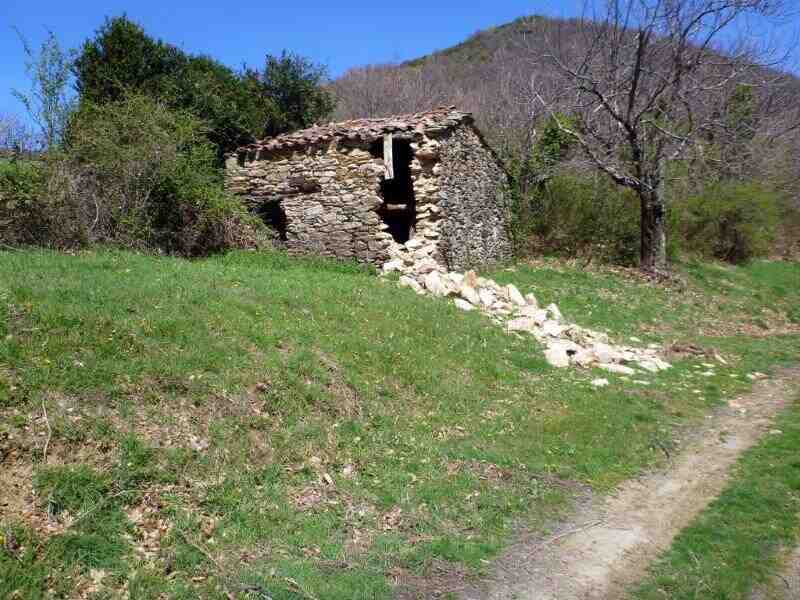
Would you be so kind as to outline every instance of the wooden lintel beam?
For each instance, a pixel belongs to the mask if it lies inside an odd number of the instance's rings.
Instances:
[[[383,139],[383,155],[385,171],[385,179],[390,180],[394,179],[393,154],[393,133],[385,133]]]

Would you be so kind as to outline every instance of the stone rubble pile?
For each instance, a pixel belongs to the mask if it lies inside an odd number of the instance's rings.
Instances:
[[[479,310],[510,333],[531,334],[545,347],[545,358],[552,366],[561,368],[570,366],[597,367],[618,375],[635,375],[639,370],[653,373],[669,368],[670,364],[659,357],[657,343],[644,348],[612,344],[607,335],[567,322],[555,304],[541,308],[532,293],[524,295],[512,284],[502,286],[490,279],[478,277],[474,271],[463,273],[446,271],[433,257],[435,246],[425,239],[415,238],[401,246],[397,245],[390,250],[391,259],[382,266],[383,273],[399,272],[399,285],[413,288],[418,294],[452,298],[458,308],[465,311]]]

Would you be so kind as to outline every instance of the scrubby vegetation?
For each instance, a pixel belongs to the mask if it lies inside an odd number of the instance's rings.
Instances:
[[[84,102],[74,115],[62,147],[50,150],[37,161],[11,161],[0,167],[0,223],[4,245],[35,245],[60,249],[74,249],[97,243],[106,243],[144,251],[155,249],[187,256],[201,255],[227,248],[257,247],[260,223],[246,211],[239,199],[224,192],[221,173],[215,164],[215,148],[207,139],[205,125],[190,114],[171,110],[162,103],[143,95],[131,95],[119,101],[100,105]]]
[[[630,192],[619,189],[602,177],[585,173],[562,172],[553,176],[533,190],[519,196],[516,209],[515,232],[518,253],[523,256],[552,254],[631,266],[639,262],[639,212],[637,200]],[[783,239],[780,228],[800,219],[800,212],[790,205],[787,197],[770,185],[754,181],[740,182],[731,181],[696,186],[698,191],[681,196],[679,190],[670,198],[668,252],[672,259],[691,256],[734,263],[741,263],[775,254],[791,257],[793,252],[788,248],[781,252],[775,243]]]
[[[187,111],[206,124],[209,140],[216,145],[220,155],[254,139],[302,127],[329,115],[334,105],[331,96],[322,86],[325,81],[325,71],[304,58],[285,52],[280,56],[266,56],[263,69],[246,67],[239,73],[207,56],[189,54],[172,45],[149,37],[140,26],[124,17],[109,19],[83,46],[74,64],[75,86],[81,100],[95,104],[118,102],[133,92],[159,100],[172,110]]]
[[[144,251],[156,251],[187,256],[199,256],[227,249],[258,247],[262,239],[260,221],[250,215],[240,199],[223,191],[222,160],[224,153],[257,137],[301,127],[329,114],[334,103],[323,86],[325,71],[301,57],[284,52],[280,57],[266,56],[263,70],[247,68],[238,73],[209,57],[192,55],[146,34],[143,29],[123,16],[109,20],[75,53],[63,52],[51,33],[37,55],[26,45],[31,61],[32,93],[20,97],[41,100],[26,104],[42,127],[43,151],[35,161],[18,156],[0,165],[0,242],[6,246],[34,245],[60,249],[74,249],[100,243]],[[76,97],[69,96],[69,69],[73,71]]]

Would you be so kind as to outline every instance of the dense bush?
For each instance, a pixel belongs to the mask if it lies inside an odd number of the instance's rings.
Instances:
[[[44,172],[41,163],[30,161],[0,159],[0,240],[5,245],[15,245],[35,243],[34,232],[43,228],[43,223],[38,222],[40,212],[37,205],[43,188]]]
[[[94,199],[94,180],[74,168],[62,153],[54,151],[41,156],[40,160],[12,162],[2,169],[3,173],[0,177],[0,242],[5,246],[35,245],[59,249],[69,249],[83,246],[90,241],[91,223],[98,209]]]
[[[514,230],[518,251],[524,255],[547,253],[573,257],[584,256],[626,265],[636,264],[638,257],[639,215],[638,198],[602,177],[563,172],[542,183],[526,194],[518,193]],[[768,255],[781,225],[800,217],[778,192],[763,184],[752,182],[713,183],[689,193],[686,188],[675,189],[670,193],[668,253],[673,256],[680,253],[737,263]]]
[[[157,246],[167,252],[188,256],[199,256],[231,248],[257,248],[267,237],[262,221],[247,212],[240,198],[224,190],[220,172],[212,168],[214,161],[214,150],[209,144],[193,145],[188,150],[177,155],[175,160],[164,166],[148,215],[155,233],[155,242]]]
[[[162,102],[170,108],[188,112],[207,123],[207,136],[217,147],[218,159],[225,152],[253,139],[309,125],[328,116],[334,108],[332,97],[324,87],[325,70],[300,57],[285,53],[278,57],[267,56],[263,71],[248,69],[238,73],[210,57],[189,54],[165,42],[151,38],[139,25],[124,17],[116,17],[105,22],[92,39],[85,42],[75,63],[74,72],[81,101],[97,105],[118,101],[132,93],[142,94]]]
[[[121,100],[100,105],[84,102],[78,112],[73,115],[63,153],[50,152],[45,162],[35,166],[7,168],[9,174],[1,185],[4,211],[2,235],[5,245],[36,244],[60,248],[79,247],[88,243],[105,242],[133,249],[152,249],[192,256],[234,247],[252,247],[258,244],[259,222],[247,213],[240,199],[224,191],[219,170],[214,167],[215,148],[207,141],[202,123],[190,113],[170,110],[162,103],[143,95],[133,95]]]
[[[148,36],[140,26],[125,17],[119,17],[106,21],[93,38],[85,42],[74,64],[74,73],[81,102],[96,105],[117,102],[134,92],[162,101],[171,108],[188,110],[208,123],[210,139],[223,151],[246,140],[268,116],[259,106],[231,70],[210,58],[190,55],[176,47]]]
[[[280,57],[267,55],[263,71],[251,70],[245,71],[244,79],[253,96],[266,106],[269,117],[262,125],[264,130],[257,132],[263,135],[273,136],[284,132],[302,128],[319,121],[331,115],[335,107],[335,102],[331,93],[323,87],[326,76],[325,69],[300,56],[291,53],[283,52]]]
[[[638,200],[629,192],[600,177],[562,173],[547,180],[526,195],[520,194],[517,203],[514,233],[518,251],[524,254],[552,253],[569,256],[590,255],[596,259],[634,265],[638,258],[639,240],[639,223]]]
[[[709,185],[698,194],[675,202],[673,208],[673,235],[677,235],[686,251],[735,263],[745,262],[753,258],[769,254],[778,229],[781,213],[782,200],[779,194],[765,185],[757,182],[728,182]]]
[[[125,17],[110,18],[81,48],[71,66],[79,98],[65,113],[64,133],[50,143],[38,163],[5,163],[0,171],[0,242],[7,246],[40,245],[64,249],[95,243],[109,243],[133,249],[158,250],[192,257],[229,248],[253,247],[263,243],[264,230],[261,221],[249,214],[240,199],[224,191],[221,164],[224,153],[255,138],[305,126],[326,117],[333,109],[332,97],[325,88],[325,70],[296,55],[267,56],[262,70],[246,68],[239,73],[211,58],[187,53],[171,44],[149,37],[140,26]],[[38,89],[62,90],[69,65],[51,34],[49,50],[36,64],[47,66],[57,54],[59,69],[35,69],[44,74]]]

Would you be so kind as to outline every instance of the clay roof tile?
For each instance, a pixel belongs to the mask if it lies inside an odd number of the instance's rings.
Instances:
[[[453,128],[463,123],[472,121],[472,114],[456,110],[455,105],[413,114],[380,118],[371,118],[357,119],[336,123],[329,123],[325,125],[315,125],[303,130],[264,139],[240,148],[238,152],[244,152],[265,149],[271,151],[292,148],[299,148],[331,140],[338,137],[368,141],[376,140],[386,133],[413,131],[423,133],[427,131],[440,131]]]

